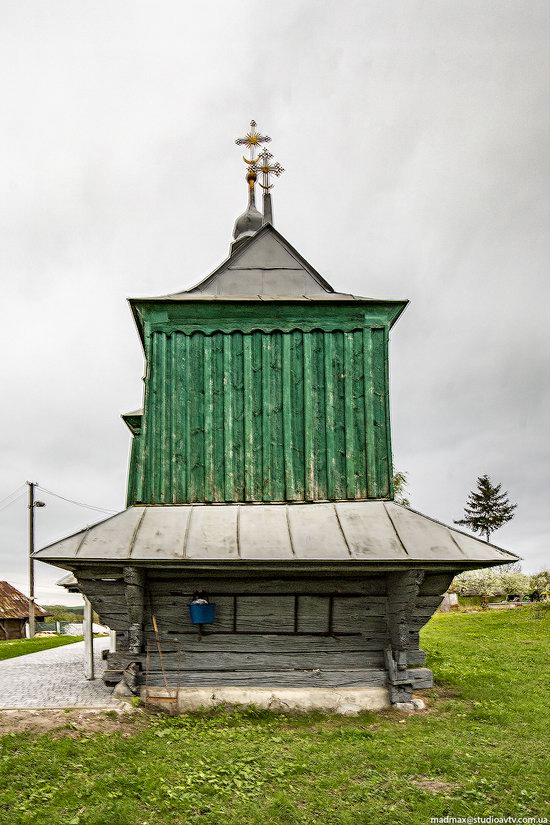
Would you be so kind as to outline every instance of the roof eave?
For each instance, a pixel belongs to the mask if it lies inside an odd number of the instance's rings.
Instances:
[[[223,570],[227,572],[229,566],[248,571],[284,570],[286,574],[319,570],[328,571],[333,570],[355,572],[359,569],[388,572],[412,568],[420,568],[424,570],[459,572],[487,567],[501,566],[519,561],[521,557],[515,557],[508,560],[457,560],[407,559],[398,561],[372,560],[324,560],[320,559],[280,560],[268,560],[218,559],[200,560],[183,558],[179,560],[132,558],[128,559],[82,558],[45,558],[41,555],[36,559],[71,571],[99,564],[107,568],[121,568],[126,566],[171,569],[186,573],[198,570]]]

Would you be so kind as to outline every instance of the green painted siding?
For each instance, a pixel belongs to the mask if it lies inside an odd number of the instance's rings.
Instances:
[[[336,329],[313,328],[311,317],[305,329],[295,329],[296,320],[271,330],[262,328],[229,331],[210,327],[200,330],[193,324],[169,323],[164,317],[146,327],[145,346],[147,365],[145,403],[141,435],[134,437],[129,478],[129,503],[142,502],[156,504],[229,501],[307,501],[333,499],[386,498],[391,496],[391,456],[389,422],[387,352],[389,323],[364,323],[360,324],[353,317]]]

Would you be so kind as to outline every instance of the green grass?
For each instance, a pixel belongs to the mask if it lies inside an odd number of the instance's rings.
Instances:
[[[0,641],[0,660],[7,659],[69,644],[82,640],[83,636],[52,636],[50,637],[41,637],[29,639],[20,639],[5,641]]]
[[[423,631],[423,642],[438,684],[429,694],[430,712],[406,717],[393,712],[348,718],[272,716],[265,713],[198,715],[176,718],[135,716],[135,736],[116,730],[112,733],[64,736],[12,734],[0,741],[0,822],[12,825],[182,825],[193,822],[215,825],[336,825],[427,825],[431,816],[548,816],[549,729],[547,688],[550,612],[536,607],[470,614],[438,614]]]

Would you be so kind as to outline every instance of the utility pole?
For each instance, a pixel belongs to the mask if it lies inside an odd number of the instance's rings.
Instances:
[[[34,550],[34,513],[35,507],[42,507],[46,504],[41,501],[35,501],[34,496],[34,488],[39,485],[35,482],[27,481],[28,491],[28,567],[29,589],[29,636],[32,638],[35,634],[35,615],[34,600],[35,596],[34,589],[34,560],[33,556]]]

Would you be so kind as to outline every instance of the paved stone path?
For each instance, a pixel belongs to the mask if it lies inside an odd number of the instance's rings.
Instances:
[[[112,689],[104,685],[100,677],[106,664],[101,658],[101,650],[108,647],[109,639],[104,637],[94,639],[95,665],[96,680],[90,681],[85,679],[83,666],[84,642],[78,642],[71,644],[0,661],[0,708],[35,708],[96,707],[117,706],[116,702],[112,697]]]

